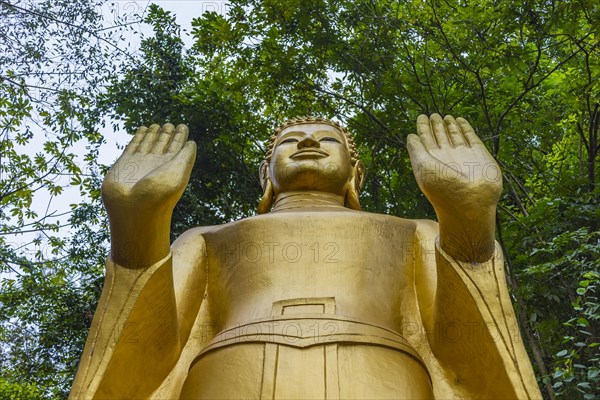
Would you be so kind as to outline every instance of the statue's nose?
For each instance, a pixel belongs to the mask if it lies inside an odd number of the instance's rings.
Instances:
[[[320,143],[311,135],[306,135],[298,144],[299,149],[307,147],[313,147],[318,148],[320,147]]]

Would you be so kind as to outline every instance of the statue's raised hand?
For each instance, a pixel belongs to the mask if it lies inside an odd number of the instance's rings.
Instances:
[[[170,222],[173,209],[185,189],[195,160],[196,147],[194,142],[187,141],[188,129],[185,125],[174,126],[169,124],[138,128],[137,132],[120,157],[107,173],[102,186],[102,196],[110,219],[112,252],[113,259],[117,262],[134,266],[147,265],[156,261],[168,251]]]
[[[444,248],[460,259],[471,261],[483,261],[493,253],[494,237],[494,216],[502,185],[501,173],[496,162],[465,119],[448,116],[442,119],[440,115],[434,114],[429,118],[424,115],[419,116],[417,122],[417,135],[408,135],[408,148],[415,176],[419,186],[433,206],[440,222],[440,235]]]

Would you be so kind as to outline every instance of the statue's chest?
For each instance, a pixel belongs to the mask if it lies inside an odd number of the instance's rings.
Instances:
[[[331,274],[340,275],[351,273],[357,278],[382,275],[389,279],[398,274],[412,257],[413,234],[409,226],[404,227],[400,224],[371,217],[367,213],[361,214],[351,214],[319,216],[309,215],[293,215],[286,218],[259,218],[242,221],[209,242],[208,248],[212,263],[223,280],[232,280],[234,275],[250,278],[255,275],[268,275],[279,282],[326,277]]]
[[[307,214],[286,215],[286,218],[259,218],[242,221],[209,240],[209,285],[212,297],[218,298],[221,304],[227,304],[228,313],[260,318],[270,315],[274,302],[297,298],[335,298],[337,310],[359,317],[375,308],[393,307],[407,287],[412,285],[412,250],[413,234],[410,225],[404,226],[396,222],[369,217],[366,213],[351,213],[342,215],[330,214],[319,216]]]

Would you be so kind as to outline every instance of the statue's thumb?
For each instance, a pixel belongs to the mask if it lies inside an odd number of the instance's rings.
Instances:
[[[407,138],[407,146],[413,171],[418,183],[422,190],[423,176],[429,163],[431,157],[427,149],[423,144],[421,140],[418,136],[414,134],[410,134]]]
[[[426,161],[426,158],[428,155],[427,149],[425,147],[418,136],[414,134],[410,134],[407,138],[407,147],[413,168],[417,164],[419,164]]]
[[[197,147],[195,142],[190,140],[186,142],[182,148],[178,152],[173,159],[174,165],[175,163],[180,170],[185,170],[188,175],[193,166],[195,161],[196,151]]]

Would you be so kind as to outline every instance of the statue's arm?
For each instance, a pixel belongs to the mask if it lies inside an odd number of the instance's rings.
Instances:
[[[479,398],[541,398],[534,374],[522,341],[505,280],[502,253],[498,250],[487,262],[463,262],[455,259],[441,248],[439,241],[439,226],[435,221],[417,220],[414,243],[415,281],[420,314],[432,352],[442,367],[452,387],[456,388],[458,397]]]
[[[111,230],[111,253],[107,260],[105,283],[71,393],[71,398],[143,398],[148,396],[161,382],[176,362],[181,350],[181,332],[190,329],[180,313],[175,292],[177,275],[194,279],[194,274],[177,272],[187,264],[182,261],[180,245],[169,246],[169,231],[172,212],[188,181],[195,154],[195,144],[187,141],[187,128],[182,125],[176,128],[169,124],[162,127],[141,128],[107,175],[103,184],[103,199],[108,212]],[[200,244],[198,252],[204,253]],[[190,309],[189,303],[183,307]]]
[[[417,253],[415,277],[421,315],[433,353],[452,381],[456,382],[475,398],[541,398],[531,366],[523,345],[505,281],[501,252],[496,251],[495,232],[495,212],[502,186],[502,177],[497,164],[465,119],[433,114],[430,118],[423,115],[417,119],[417,135],[409,135],[408,147],[414,172],[419,186],[435,209],[439,225],[438,235],[430,223],[418,222],[416,235]]]
[[[409,135],[407,144],[415,177],[420,188],[434,207],[439,224],[440,242],[443,249],[455,259],[464,261],[479,262],[487,261],[493,256],[495,239],[495,215],[497,203],[502,189],[502,176],[497,164],[467,121],[461,118],[455,119],[449,115],[444,118],[434,113],[430,118],[424,115],[419,116],[417,123],[417,135]]]
[[[504,265],[501,251],[496,251],[491,259],[482,263],[457,261],[442,248],[438,240],[435,246],[436,274],[437,281],[433,313],[433,325],[427,329],[430,344],[433,352],[451,378],[467,388],[472,398],[530,398],[541,399],[533,370],[522,340],[505,279]]]
[[[107,398],[146,398],[166,375],[177,359],[180,349],[176,304],[174,292],[172,255],[170,251],[167,256],[147,268],[131,269],[122,266],[107,258],[105,282],[71,392],[70,399]]]
[[[193,141],[188,141],[188,128],[184,125],[174,126],[169,123],[163,126],[153,125],[149,128],[141,127],[107,174],[102,185],[102,197],[109,217],[111,240],[111,259],[121,266],[132,269],[146,268],[167,256],[170,250],[170,227],[173,210],[187,184],[195,160],[196,146]]]

